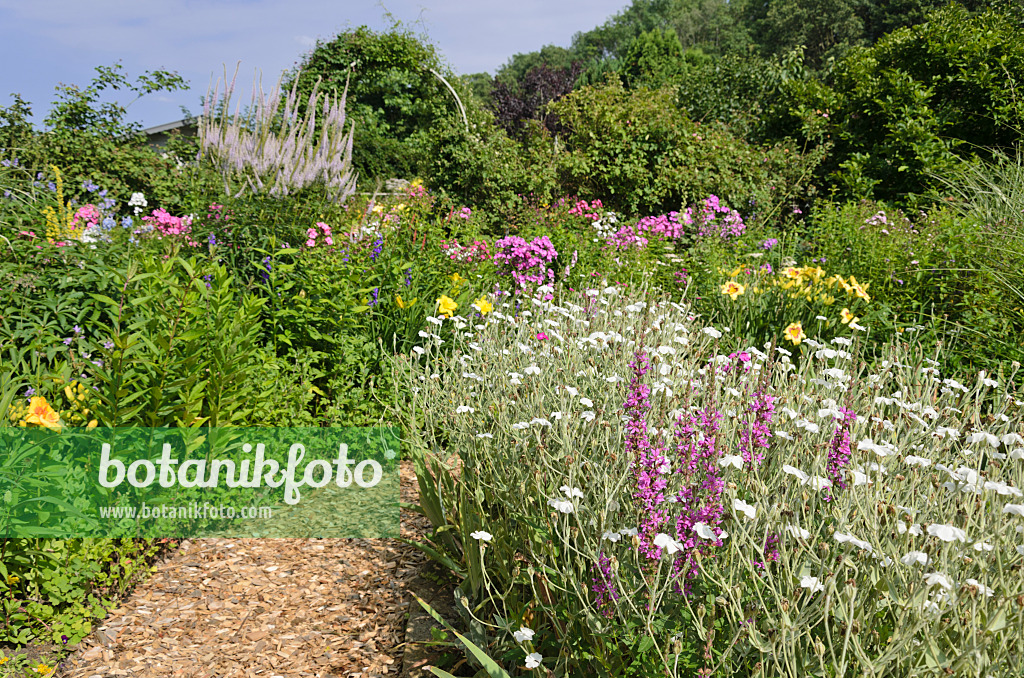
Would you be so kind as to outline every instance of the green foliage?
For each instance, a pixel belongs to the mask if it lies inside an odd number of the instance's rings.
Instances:
[[[780,145],[768,149],[751,145],[722,130],[700,126],[678,111],[672,89],[627,91],[614,79],[606,87],[582,89],[549,106],[571,130],[566,140],[566,151],[558,157],[561,185],[577,188],[580,198],[598,198],[617,212],[651,214],[664,213],[701,200],[713,194],[747,214],[753,211],[765,216],[782,203],[799,195],[818,157],[803,157],[793,148]]]
[[[654,29],[643,33],[631,43],[625,55],[621,72],[624,84],[631,89],[644,86],[654,89],[670,84],[681,74],[685,67],[683,46],[677,34],[671,30]]]
[[[471,90],[445,68],[433,44],[396,24],[387,32],[377,33],[365,26],[344,32],[329,41],[320,41],[312,52],[290,74],[284,85],[288,90],[297,79],[300,100],[307,98],[318,78],[323,78],[322,91],[336,90],[340,96],[350,75],[346,108],[347,116],[355,125],[353,163],[363,181],[370,184],[377,179],[417,176],[428,158],[421,146],[423,139],[442,118],[458,111],[458,104],[435,72],[445,77],[466,104]]]
[[[181,203],[185,187],[178,165],[173,158],[165,158],[146,145],[145,136],[139,134],[139,125],[124,122],[127,107],[114,103],[100,103],[104,92],[125,90],[136,94],[136,98],[163,91],[174,91],[185,87],[185,82],[178,74],[162,71],[146,72],[133,83],[124,76],[122,65],[116,64],[111,67],[97,67],[97,75],[89,86],[62,85],[57,88],[59,97],[44,120],[47,130],[35,133],[28,122],[29,106],[18,96],[9,108],[0,108],[0,148],[7,148],[0,155],[19,158],[21,165],[34,174],[55,165],[62,169],[68,186],[78,198],[87,194],[82,186],[85,181],[94,182],[114,196],[126,201],[131,192],[142,192],[165,207],[174,208]]]
[[[807,102],[808,106],[830,111],[829,133],[836,142],[831,178],[845,195],[899,201],[909,194],[928,192],[938,184],[930,177],[954,170],[958,157],[987,156],[990,148],[1008,148],[1019,142],[1024,123],[1024,105],[1018,94],[1024,81],[1024,47],[1019,39],[1020,26],[1007,14],[988,12],[973,17],[959,5],[951,5],[931,15],[929,22],[884,36],[874,47],[855,50],[838,64],[828,99]]]
[[[91,633],[93,622],[104,618],[123,594],[143,575],[148,574],[150,561],[159,548],[156,542],[149,540],[117,539],[56,540],[52,539],[5,539],[0,542],[0,602],[3,622],[0,626],[0,642],[21,645],[37,638],[60,646],[75,645]]]

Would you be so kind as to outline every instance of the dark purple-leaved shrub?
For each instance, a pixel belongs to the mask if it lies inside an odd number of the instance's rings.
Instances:
[[[529,121],[537,121],[546,129],[554,133],[562,130],[557,116],[544,110],[546,105],[571,92],[581,70],[580,62],[575,62],[571,67],[562,69],[553,69],[544,64],[536,67],[527,72],[522,81],[512,84],[499,80],[494,83],[491,94],[491,106],[497,121],[510,136],[517,137],[521,136]]]

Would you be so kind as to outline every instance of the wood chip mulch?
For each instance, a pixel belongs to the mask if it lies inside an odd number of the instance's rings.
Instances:
[[[401,668],[409,600],[406,591],[426,560],[421,552],[394,539],[203,539],[182,543],[172,557],[157,565],[157,573],[136,588],[61,665],[56,675],[68,678],[105,678],[109,676],[239,677],[280,678],[299,676],[363,678],[397,675]],[[412,540],[421,537],[430,526],[424,517],[402,509],[401,535]],[[416,479],[409,462],[402,462],[402,502],[418,503]]]

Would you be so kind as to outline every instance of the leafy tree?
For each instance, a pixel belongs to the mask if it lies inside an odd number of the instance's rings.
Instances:
[[[460,107],[448,86],[454,89],[465,105],[470,98],[470,88],[443,64],[435,48],[425,37],[416,35],[396,23],[390,30],[378,33],[365,26],[341,33],[329,41],[319,41],[314,49],[286,77],[283,86],[289,89],[297,78],[299,102],[305,101],[318,79],[322,79],[321,91],[328,91],[332,88],[340,94],[348,83],[346,115],[355,125],[353,163],[363,181],[393,177],[411,177],[420,173],[426,162],[423,145],[431,128],[449,114],[458,113]]]
[[[925,192],[933,185],[932,174],[941,174],[958,163],[958,157],[988,157],[990,149],[1008,149],[1020,143],[1024,122],[1024,51],[1019,22],[1011,13],[989,11],[974,16],[961,5],[952,4],[928,16],[927,22],[888,34],[872,47],[856,49],[837,65],[831,88],[822,89],[803,103],[829,114],[828,132],[836,142],[831,177],[848,194],[903,201],[907,195]]]
[[[861,43],[864,38],[864,22],[860,14],[866,0],[769,0],[762,2],[752,0],[748,4],[747,20],[751,27],[752,36],[765,56],[778,55],[803,45],[808,62],[813,67],[819,67],[828,57],[840,55],[845,47]]]
[[[683,47],[677,34],[672,29],[654,29],[643,33],[634,40],[627,51],[621,72],[626,85],[631,88],[642,86],[657,87],[672,82],[680,76],[685,68],[683,58]]]
[[[555,132],[560,130],[557,116],[545,110],[546,105],[571,92],[581,69],[578,61],[567,68],[555,69],[543,64],[530,70],[515,89],[502,80],[496,80],[493,87],[491,104],[497,121],[512,137],[521,137],[525,127],[529,121],[538,121],[545,129]]]

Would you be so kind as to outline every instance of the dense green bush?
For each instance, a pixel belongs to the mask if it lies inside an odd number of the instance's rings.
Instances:
[[[1024,84],[1024,44],[1020,40],[1020,24],[1009,14],[992,11],[973,16],[960,5],[953,4],[932,14],[926,23],[892,32],[870,48],[855,49],[837,65],[830,90],[808,105],[829,112],[829,131],[837,145],[830,166],[832,181],[848,196],[903,201],[910,194],[927,192],[937,186],[931,175],[947,173],[957,165],[957,156],[988,155],[991,148],[1007,149],[1018,143],[1024,124],[1024,104],[1018,94]]]
[[[632,214],[664,213],[698,201],[713,194],[749,215],[756,212],[763,217],[801,195],[818,158],[814,156],[803,156],[792,146],[759,147],[738,139],[726,131],[696,124],[678,110],[673,89],[627,91],[613,78],[605,87],[580,89],[549,107],[571,131],[565,140],[565,151],[558,156],[559,183],[585,199],[599,198],[612,209]]]

